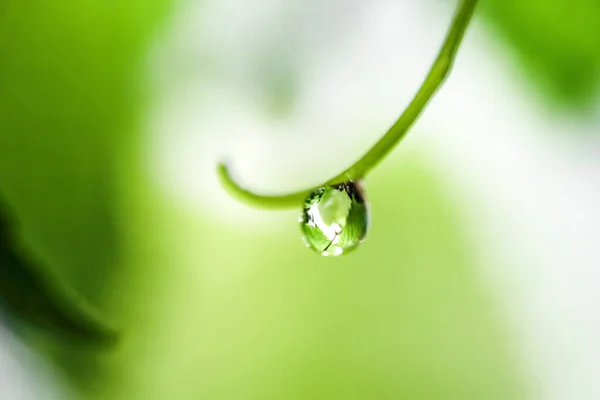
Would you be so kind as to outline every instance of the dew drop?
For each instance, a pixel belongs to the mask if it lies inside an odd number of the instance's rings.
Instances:
[[[369,212],[361,181],[349,181],[340,184],[318,188],[306,197],[300,222],[305,244],[324,256],[336,256],[350,251],[357,247],[366,237],[369,220]]]

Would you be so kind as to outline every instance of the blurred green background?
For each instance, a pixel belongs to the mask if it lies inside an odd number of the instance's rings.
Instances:
[[[24,342],[48,362],[42,365],[28,364],[35,380],[36,368],[52,371],[53,382],[69,398],[102,399],[508,399],[529,398],[527,379],[496,297],[483,285],[472,244],[465,233],[455,200],[444,190],[444,179],[430,163],[432,155],[422,149],[400,150],[398,160],[375,171],[367,182],[373,223],[366,245],[344,258],[321,258],[301,246],[295,212],[243,211],[244,217],[220,219],[209,206],[204,213],[189,210],[155,181],[148,163],[149,114],[165,89],[147,70],[157,42],[185,18],[175,18],[189,3],[168,1],[81,1],[3,0],[0,4],[0,196],[4,211],[14,219],[11,235],[53,287],[75,290],[103,321],[121,333],[115,346],[73,341],[61,332],[46,332],[55,322],[32,324],[25,314],[5,320]],[[486,33],[508,48],[513,68],[524,76],[543,108],[564,110],[585,119],[593,112],[600,75],[600,4],[596,1],[483,0],[475,17]],[[39,312],[51,312],[53,296],[31,287],[20,295],[41,296]],[[294,95],[283,79],[267,102],[285,103]],[[297,68],[285,61],[282,76],[292,79]],[[275,121],[292,106],[270,107]],[[216,65],[199,68],[208,82]],[[23,268],[19,265],[3,260],[5,270]],[[214,187],[207,185],[206,198],[213,196]],[[4,306],[7,316],[16,310]],[[216,134],[206,129],[197,135]]]

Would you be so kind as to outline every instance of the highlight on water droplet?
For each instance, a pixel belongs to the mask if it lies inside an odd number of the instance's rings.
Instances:
[[[324,256],[337,256],[355,249],[366,237],[369,221],[369,212],[361,181],[348,181],[343,183],[319,188],[315,190],[306,197],[300,221],[303,234],[303,239],[306,245]]]

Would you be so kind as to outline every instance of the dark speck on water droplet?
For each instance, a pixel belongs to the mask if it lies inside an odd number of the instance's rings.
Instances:
[[[306,197],[300,222],[304,240],[307,246],[325,256],[336,256],[350,251],[357,247],[366,237],[369,221],[369,214],[368,207],[362,187],[362,181],[349,181],[340,184],[318,188]]]

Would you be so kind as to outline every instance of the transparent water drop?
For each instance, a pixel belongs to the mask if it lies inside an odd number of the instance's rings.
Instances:
[[[366,238],[369,220],[369,212],[361,181],[349,181],[345,183],[318,188],[306,197],[300,222],[305,244],[324,256],[337,256],[355,249]]]

